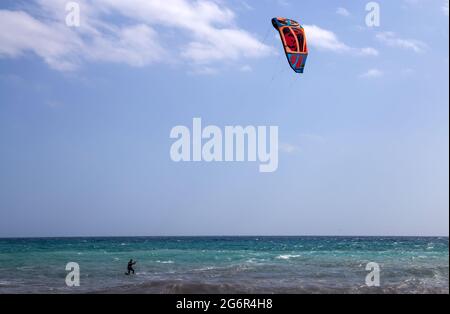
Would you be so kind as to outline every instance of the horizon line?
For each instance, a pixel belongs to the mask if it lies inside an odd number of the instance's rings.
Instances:
[[[99,235],[95,236],[9,236],[6,237],[0,236],[0,240],[27,239],[72,239],[95,238],[287,238],[314,237],[357,238],[431,238],[449,238],[449,235],[138,235],[122,236],[124,235],[112,236]]]

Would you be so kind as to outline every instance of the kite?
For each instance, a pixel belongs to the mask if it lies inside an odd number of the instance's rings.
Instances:
[[[295,72],[299,73],[303,73],[308,55],[308,50],[306,36],[304,28],[296,21],[284,18],[278,17],[272,19],[272,23],[275,29],[279,32],[284,48],[286,56],[291,67]]]

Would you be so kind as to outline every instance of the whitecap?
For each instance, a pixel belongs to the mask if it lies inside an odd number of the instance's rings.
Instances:
[[[246,260],[246,264],[247,263],[253,264],[251,263],[255,264],[253,263],[257,263],[259,262],[255,259],[253,258],[249,258],[251,259]]]
[[[300,255],[296,255],[287,254],[283,255],[280,255],[276,257],[277,259],[288,260],[292,258],[297,258],[302,256]]]

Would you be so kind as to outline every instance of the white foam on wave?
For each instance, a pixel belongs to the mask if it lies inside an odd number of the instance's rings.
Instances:
[[[276,257],[277,259],[288,260],[294,258],[298,258],[302,256],[300,255],[284,254],[285,255],[280,255]]]

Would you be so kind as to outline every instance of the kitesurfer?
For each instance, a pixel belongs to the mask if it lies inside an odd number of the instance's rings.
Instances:
[[[134,271],[133,267],[137,262],[132,260],[131,258],[130,261],[128,263],[127,267],[127,271],[126,275],[135,274],[135,269]]]

